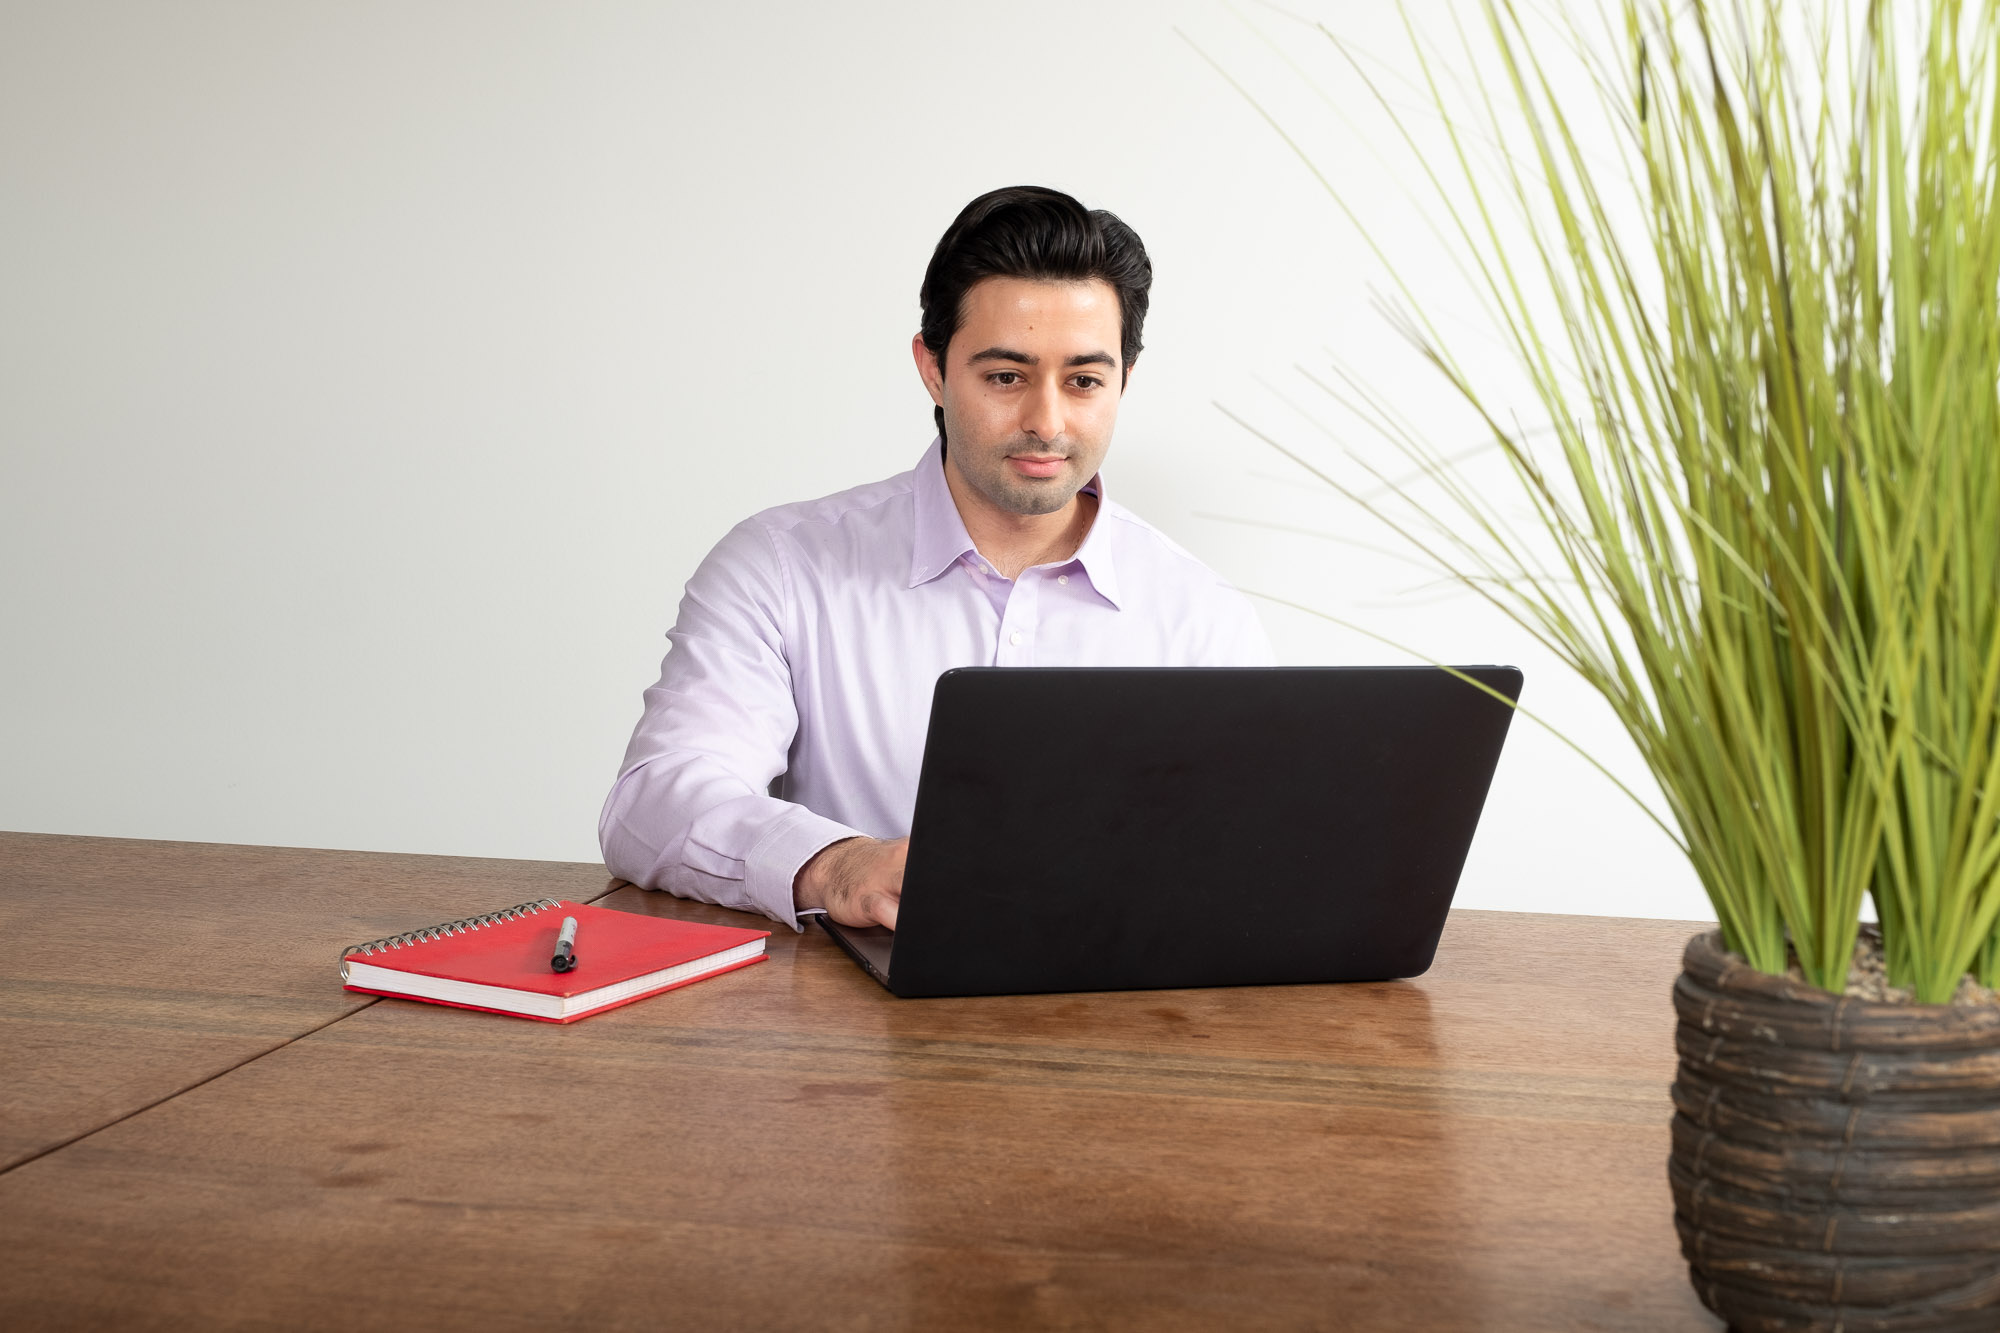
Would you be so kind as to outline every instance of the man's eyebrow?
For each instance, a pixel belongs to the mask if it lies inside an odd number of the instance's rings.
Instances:
[[[968,358],[968,364],[973,364],[983,361],[1010,361],[1030,366],[1039,364],[1039,357],[1000,346],[993,346],[976,353]]]
[[[984,361],[1008,361],[1029,366],[1039,365],[1039,357],[1000,346],[994,346],[973,354],[968,359],[968,364],[974,364]],[[1092,365],[1117,366],[1117,361],[1110,353],[1102,351],[1072,355],[1063,362],[1066,367]]]

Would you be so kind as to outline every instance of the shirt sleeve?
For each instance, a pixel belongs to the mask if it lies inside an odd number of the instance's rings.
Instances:
[[[610,873],[637,884],[740,910],[759,912],[800,929],[792,894],[795,875],[817,851],[858,831],[766,793],[773,779],[784,772],[798,721],[783,636],[787,588],[785,569],[771,534],[753,518],[732,530],[705,559],[687,585],[658,682],[644,692],[644,710],[600,819],[600,844]]]

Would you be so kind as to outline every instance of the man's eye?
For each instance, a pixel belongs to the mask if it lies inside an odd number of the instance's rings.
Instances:
[[[1103,380],[1093,376],[1078,376],[1072,381],[1078,388],[1091,389],[1102,386]]]
[[[1010,385],[1018,381],[1019,377],[1016,372],[1004,371],[995,373],[989,377],[990,382],[1004,386]]]

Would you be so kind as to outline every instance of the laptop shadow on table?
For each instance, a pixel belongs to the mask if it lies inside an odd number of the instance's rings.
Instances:
[[[1258,1310],[1261,1323],[1311,1325],[1333,1309],[1355,1310],[1358,1290],[1387,1308],[1434,1302],[1441,1319],[1453,1308],[1478,1308],[1479,1265],[1463,1263],[1454,1210],[1469,1189],[1464,1126],[1441,1066],[1430,997],[1419,983],[1387,982],[948,999],[884,1007],[888,1029],[911,1042],[904,1071],[868,1113],[885,1115],[886,1176],[876,1219],[900,1240],[885,1288],[908,1303],[888,1320],[891,1326],[946,1326],[969,1310],[1021,1326],[1049,1325],[1081,1299],[1101,1306],[1113,1291],[1125,1327],[1171,1327],[1199,1308]],[[994,1216],[1014,1219],[1005,1246],[994,1246],[989,1224]]]

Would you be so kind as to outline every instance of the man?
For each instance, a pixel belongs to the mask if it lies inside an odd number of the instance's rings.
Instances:
[[[938,435],[912,472],[815,501],[780,506],[751,517],[727,534],[689,580],[667,654],[599,823],[606,867],[628,881],[800,924],[800,914],[824,910],[842,924],[894,926],[933,685],[942,670],[967,665],[1263,665],[1271,649],[1247,601],[1174,543],[1105,496],[1099,471],[1141,344],[1152,267],[1138,236],[1115,216],[1051,190],[1018,186],[986,194],[965,207],[937,246],[921,288],[922,327],[911,343],[917,370],[933,401]],[[1064,722],[1064,700],[1057,696],[1020,721],[1022,745]]]

